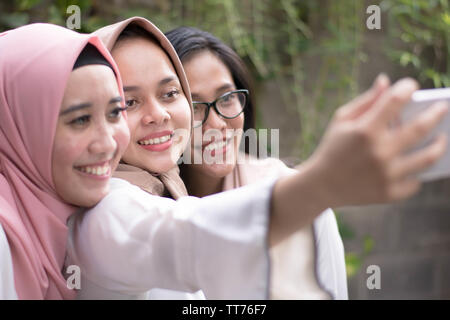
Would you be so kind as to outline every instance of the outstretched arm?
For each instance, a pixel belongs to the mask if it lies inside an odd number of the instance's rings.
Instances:
[[[405,155],[406,151],[419,142],[434,128],[447,112],[447,105],[439,103],[398,128],[391,125],[400,114],[403,107],[410,99],[412,94],[419,87],[413,79],[402,79],[390,87],[386,76],[382,75],[377,78],[373,87],[365,93],[346,105],[337,110],[319,146],[311,158],[296,168],[299,172],[276,182],[272,198],[272,211],[270,237],[272,243],[276,243],[299,228],[310,223],[321,212],[327,208],[348,205],[359,205],[395,201],[404,199],[414,194],[420,187],[420,182],[414,175],[430,166],[444,154],[446,147],[446,136],[440,136],[429,146],[421,150]]]

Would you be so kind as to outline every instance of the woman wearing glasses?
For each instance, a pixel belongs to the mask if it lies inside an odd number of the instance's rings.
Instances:
[[[190,195],[202,197],[256,182],[268,176],[290,174],[293,170],[289,169],[279,160],[272,158],[259,160],[249,155],[249,146],[245,146],[247,153],[240,152],[239,148],[243,131],[254,128],[254,108],[250,93],[250,78],[243,62],[235,52],[218,39],[209,33],[191,27],[181,27],[171,31],[166,34],[180,57],[187,76],[193,100],[195,128],[191,146],[191,164],[181,165],[181,174]],[[297,298],[316,299],[325,298],[348,299],[343,244],[338,232],[337,225],[333,212],[329,209],[316,218],[312,225],[306,226],[288,239],[271,249],[272,262],[280,267],[273,269],[283,271],[272,276],[273,298],[282,298],[293,299]]]

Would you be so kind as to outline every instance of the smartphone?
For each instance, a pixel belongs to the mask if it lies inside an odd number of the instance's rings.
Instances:
[[[436,136],[441,133],[446,133],[448,142],[447,148],[445,154],[433,165],[419,174],[420,180],[424,182],[450,177],[450,109],[445,117],[432,131],[426,138],[408,152],[415,151],[424,147],[431,143]],[[450,88],[443,88],[441,89],[435,89],[419,90],[413,93],[411,101],[404,107],[401,117],[401,122],[404,123],[415,117],[422,111],[439,101],[447,101],[450,108]]]

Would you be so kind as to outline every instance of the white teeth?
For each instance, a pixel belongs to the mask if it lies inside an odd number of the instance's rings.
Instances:
[[[159,144],[163,143],[167,141],[171,138],[171,135],[167,135],[165,136],[153,139],[144,140],[140,141],[138,141],[138,144],[143,145],[150,145]]]
[[[215,142],[211,143],[205,147],[205,151],[211,151],[217,149],[223,148],[228,142],[229,141],[221,141],[219,142]]]
[[[77,169],[83,172],[94,175],[101,176],[106,174],[109,170],[109,164],[102,167],[99,166],[95,167],[77,167]]]

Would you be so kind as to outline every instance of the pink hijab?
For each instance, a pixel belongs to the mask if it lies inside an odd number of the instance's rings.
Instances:
[[[68,288],[62,273],[66,249],[66,240],[68,232],[66,221],[76,208],[65,203],[57,196],[52,179],[51,160],[53,143],[59,111],[68,77],[79,54],[88,42],[96,46],[119,74],[114,62],[97,37],[80,34],[58,26],[47,24],[33,24],[0,33],[0,224],[4,228],[11,251],[14,271],[15,288],[20,299],[75,299],[76,293]],[[118,79],[119,88],[123,87]]]

